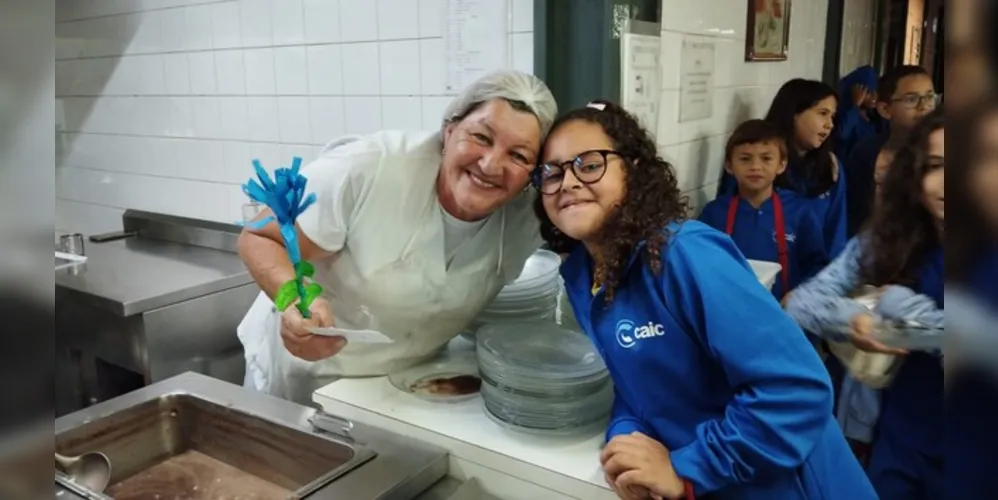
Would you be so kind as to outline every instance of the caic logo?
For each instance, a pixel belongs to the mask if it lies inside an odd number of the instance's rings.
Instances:
[[[636,325],[631,321],[626,319],[618,322],[616,326],[616,337],[619,345],[625,348],[629,348],[634,346],[638,340],[662,336],[665,334],[663,325],[650,322],[646,324]]]
[[[796,234],[791,232],[792,233],[786,233],[785,237],[787,244],[794,244],[796,241]],[[772,234],[773,241],[778,243],[777,232],[774,230]]]

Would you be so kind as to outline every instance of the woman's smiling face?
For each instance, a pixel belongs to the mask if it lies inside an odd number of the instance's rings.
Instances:
[[[582,242],[592,241],[598,234],[604,222],[624,197],[626,175],[619,156],[612,154],[606,155],[605,172],[598,181],[586,184],[578,179],[569,164],[583,153],[590,151],[615,149],[613,142],[604,132],[600,125],[580,120],[562,123],[548,138],[542,153],[542,165],[551,165],[564,170],[560,189],[552,194],[541,194],[545,212],[556,228],[569,237]]]
[[[496,99],[484,103],[458,122],[448,125],[444,133],[444,153],[438,183],[438,194],[445,209],[452,215],[463,220],[478,220],[486,217],[516,196],[527,186],[531,172],[535,166],[540,140],[540,125],[537,118],[528,112],[516,110],[506,100]]]

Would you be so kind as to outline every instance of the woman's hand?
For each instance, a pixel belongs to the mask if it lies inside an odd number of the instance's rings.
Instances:
[[[629,435],[619,436],[612,439],[603,450],[600,458],[608,480],[612,480],[615,492],[625,500],[641,500],[649,497],[653,499],[678,500],[684,497],[684,484],[672,467],[669,451],[663,444],[639,432],[635,432]]]
[[[850,325],[851,331],[850,340],[856,348],[866,352],[899,355],[905,355],[909,352],[903,349],[891,348],[875,340],[874,335],[876,320],[870,313],[857,313],[850,321]]]
[[[312,327],[333,327],[333,319],[330,305],[325,299],[318,297],[309,305],[310,318],[306,319],[302,317],[295,304],[289,307],[282,313],[281,326],[281,335],[284,346],[294,356],[304,360],[312,362],[331,357],[337,354],[346,344],[346,340],[341,337],[328,337],[312,334],[307,328]]]

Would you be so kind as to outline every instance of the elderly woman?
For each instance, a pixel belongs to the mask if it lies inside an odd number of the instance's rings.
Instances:
[[[316,279],[324,288],[323,295],[310,305],[310,319],[304,319],[294,306],[279,314],[270,302],[280,285],[295,276],[276,225],[244,231],[239,240],[239,252],[262,292],[238,328],[247,356],[246,384],[258,390],[308,405],[314,390],[343,376],[373,376],[429,358],[454,337],[494,298],[501,288],[519,275],[527,258],[541,243],[532,209],[533,192],[527,188],[541,142],[556,114],[555,100],[545,84],[531,74],[498,70],[471,84],[446,107],[441,130],[422,133],[386,131],[334,140],[302,172],[318,203],[299,217],[297,229],[303,259],[316,263]],[[308,328],[330,326],[350,330],[375,330],[393,339],[391,344],[347,344],[344,338],[312,335]]]

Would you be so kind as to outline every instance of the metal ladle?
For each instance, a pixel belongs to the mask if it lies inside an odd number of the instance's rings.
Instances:
[[[69,477],[75,483],[96,492],[103,492],[108,485],[111,475],[111,464],[109,458],[101,452],[89,452],[79,456],[66,456],[55,452],[55,460],[57,464]]]

